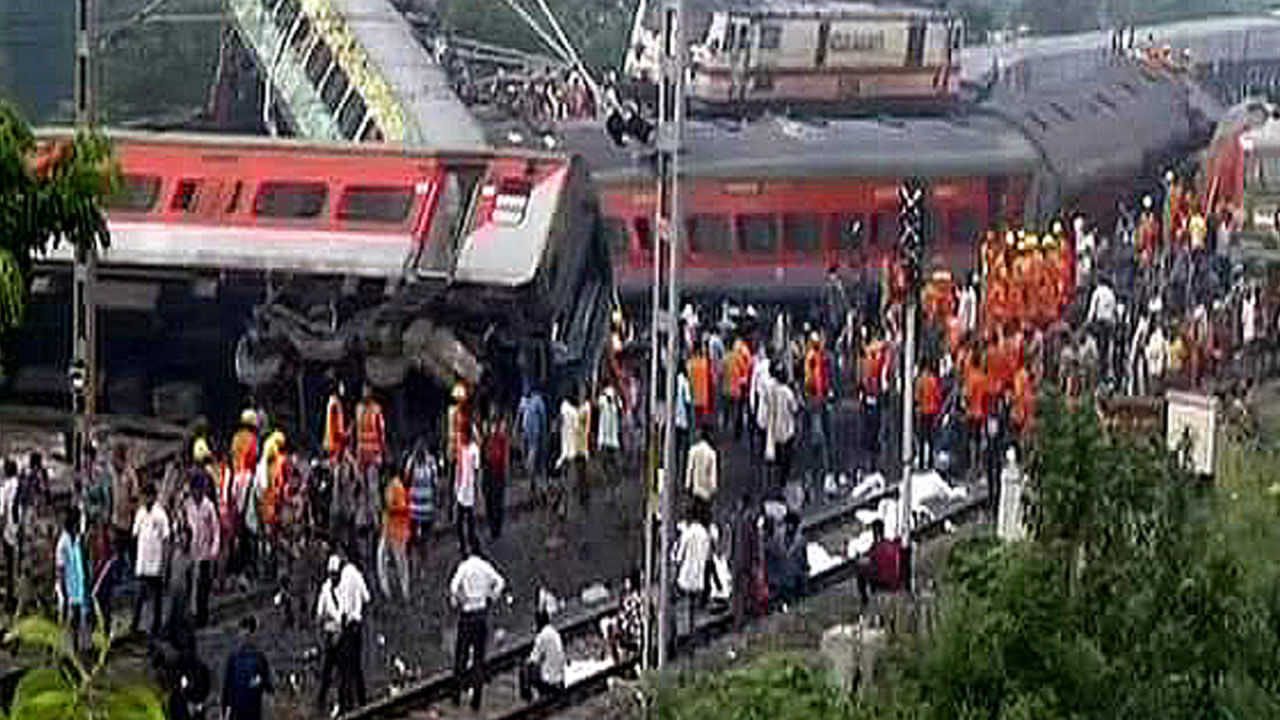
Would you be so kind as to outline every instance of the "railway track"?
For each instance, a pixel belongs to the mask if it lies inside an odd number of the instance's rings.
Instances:
[[[450,702],[457,684],[451,671],[442,671],[344,715],[344,720],[372,720],[376,718],[412,718],[518,720],[545,717],[561,708],[572,706],[605,690],[610,679],[633,671],[639,659],[630,657],[621,662],[585,663],[577,675],[572,675],[564,693],[527,702],[519,698],[518,669],[532,649],[532,636],[499,645],[487,655],[483,709],[477,714],[464,703],[460,708]],[[603,657],[598,636],[600,621],[617,613],[619,603],[615,598],[595,608],[578,611],[556,623],[565,644],[566,658]],[[810,541],[836,538],[837,530],[855,522],[856,512],[875,508],[881,500],[895,498],[898,490],[893,489],[822,511],[802,523],[803,530]],[[685,649],[704,644],[730,631],[733,617],[728,610],[701,613],[695,620],[692,638],[686,633],[678,638],[677,646]],[[946,532],[948,523],[961,524],[986,507],[985,495],[952,507],[948,512],[918,528],[917,539],[925,542]],[[843,558],[831,566],[810,576],[805,594],[813,596],[854,576],[854,561]]]

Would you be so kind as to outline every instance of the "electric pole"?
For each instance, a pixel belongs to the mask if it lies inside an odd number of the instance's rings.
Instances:
[[[922,180],[912,178],[906,181],[900,189],[900,250],[905,282],[904,314],[905,328],[902,369],[902,475],[899,499],[901,514],[900,532],[907,562],[905,577],[908,590],[913,588],[912,528],[913,523],[912,504],[913,496],[914,446],[913,423],[917,316],[919,311],[919,294],[925,262],[926,223],[924,205],[926,189]]]
[[[673,637],[671,598],[672,513],[674,488],[679,479],[676,472],[675,405],[677,366],[679,361],[678,326],[679,287],[678,283],[679,261],[683,223],[680,207],[679,154],[682,142],[684,115],[685,44],[683,37],[683,0],[664,0],[662,8],[661,61],[657,146],[658,158],[655,259],[664,240],[668,251],[666,270],[666,311],[663,320],[666,329],[665,424],[662,483],[660,489],[659,584],[657,667],[660,671],[666,664],[668,642]]]
[[[77,243],[74,253],[73,278],[73,359],[70,374],[74,418],[73,422],[72,463],[76,471],[82,468],[85,450],[90,442],[96,401],[96,312],[93,288],[97,256],[96,245],[91,237],[84,243]],[[89,132],[95,121],[94,63],[93,59],[95,12],[95,0],[76,0],[75,80],[75,117],[78,133]]]

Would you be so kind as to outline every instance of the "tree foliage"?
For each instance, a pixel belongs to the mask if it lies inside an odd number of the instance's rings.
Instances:
[[[1093,407],[1068,408],[1057,399],[1047,399],[1038,411],[1038,432],[1030,454],[1026,512],[1031,538],[1006,545],[987,535],[956,543],[942,579],[938,624],[930,635],[907,640],[890,652],[881,683],[867,702],[849,702],[807,682],[815,676],[791,664],[769,664],[693,680],[678,693],[658,693],[658,717],[833,718],[840,720],[1179,720],[1280,717],[1280,541],[1280,500],[1272,490],[1280,460],[1254,454],[1227,465],[1240,467],[1211,488],[1200,483],[1160,438],[1124,436],[1104,430]]]
[[[18,682],[7,716],[8,720],[165,720],[164,706],[160,694],[142,678],[130,676],[110,667],[111,638],[100,631],[94,633],[92,664],[87,664],[73,648],[71,636],[65,628],[46,618],[32,615],[18,620],[10,631],[10,637],[22,646],[35,649],[44,663],[26,671]]]
[[[946,611],[940,629],[908,656],[904,679],[934,718],[1081,720],[1280,716],[1279,616],[1269,590],[1275,581],[1251,582],[1239,547],[1228,540],[1230,498],[1223,489],[1202,488],[1158,439],[1115,436],[1103,431],[1091,406],[1069,411],[1059,402],[1048,402],[1032,456],[1028,518],[1033,541],[1005,546],[985,542],[963,548],[953,564]]]
[[[73,140],[38,144],[32,130],[11,106],[0,101],[0,338],[9,335],[21,324],[33,264],[38,257],[66,241],[79,249],[109,246],[109,236],[102,202],[118,179],[118,171],[113,161],[110,145],[106,137],[93,131],[79,132]]]

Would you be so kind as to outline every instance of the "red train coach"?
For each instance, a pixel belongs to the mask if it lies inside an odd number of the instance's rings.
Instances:
[[[581,161],[564,154],[510,150],[460,153],[412,151],[379,144],[345,145],[243,137],[111,131],[124,183],[107,203],[112,244],[100,256],[100,277],[119,286],[156,289],[149,296],[191,297],[192,282],[214,282],[216,302],[235,296],[290,305],[300,318],[316,307],[344,306],[340,323],[370,309],[393,304],[395,312],[382,312],[377,334],[402,333],[407,325],[423,315],[442,326],[509,338],[516,344],[532,339],[557,350],[561,363],[586,363],[607,320],[611,282],[608,251],[600,231],[597,198]],[[65,246],[45,260],[54,277],[71,259]],[[66,136],[66,130],[41,133],[46,141]]]
[[[805,297],[822,286],[828,267],[871,267],[879,264],[895,246],[898,234],[898,190],[904,177],[919,176],[929,181],[933,264],[959,270],[975,266],[975,239],[993,224],[1021,222],[1040,158],[1022,135],[996,118],[973,116],[962,119],[853,120],[813,123],[774,119],[738,126],[708,123],[691,123],[682,168],[684,172],[685,249],[681,278],[687,292],[744,297]],[[572,134],[570,144],[590,158],[614,252],[615,272],[623,295],[641,295],[651,282],[654,199],[654,181],[642,162],[583,133]]]

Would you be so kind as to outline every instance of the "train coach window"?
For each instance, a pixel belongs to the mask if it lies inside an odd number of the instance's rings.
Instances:
[[[147,212],[153,208],[158,198],[161,185],[161,178],[157,176],[126,174],[123,178],[121,183],[106,201],[107,209],[126,212]]]
[[[340,66],[335,66],[329,75],[324,87],[321,91],[322,98],[331,112],[337,112],[339,104],[345,95],[349,86],[349,79]]]
[[[881,212],[876,215],[876,221],[875,244],[880,247],[885,248],[893,247],[897,243],[899,235],[898,219],[896,213],[888,212]]]
[[[313,87],[317,87],[324,76],[326,71],[333,60],[333,53],[326,41],[320,39],[314,45],[305,63],[305,72]]]
[[[948,222],[948,240],[954,245],[961,248],[969,247],[974,244],[976,239],[982,230],[983,225],[978,214],[970,210],[960,210],[949,213]]]
[[[254,214],[260,217],[286,219],[305,219],[317,217],[325,211],[328,190],[326,185],[322,183],[290,182],[268,182],[261,185],[254,204]]]
[[[602,231],[607,245],[613,257],[618,258],[624,257],[629,254],[629,245],[625,221],[621,218],[611,217],[603,217],[602,222]]]
[[[819,215],[805,214],[784,214],[782,219],[783,247],[788,253],[805,254],[816,254],[821,250],[822,227],[822,219]]]
[[[339,220],[355,222],[401,223],[408,217],[414,197],[412,188],[404,187],[359,186],[348,188],[343,195],[338,210]]]
[[[776,50],[780,48],[782,30],[780,26],[774,25],[765,25],[760,27],[758,48],[762,50]]]
[[[867,237],[867,224],[865,216],[860,214],[841,214],[834,217],[835,236],[835,246],[843,251],[857,251],[862,249]]]
[[[634,220],[634,227],[640,249],[647,253],[651,253],[653,249],[653,243],[652,228],[649,218],[641,217]]]
[[[724,215],[697,214],[689,216],[686,221],[687,239],[689,250],[692,254],[728,255],[731,250],[730,225],[728,217]]]
[[[338,117],[339,129],[345,138],[355,140],[367,115],[367,106],[358,89],[350,94],[340,110]],[[375,124],[370,120],[369,125]]]
[[[739,247],[742,252],[753,254],[771,254],[777,251],[777,227],[773,216],[765,214],[738,215],[736,222],[736,227],[739,240]]]
[[[171,209],[188,213],[196,212],[201,181],[192,179],[179,181],[171,203]]]

